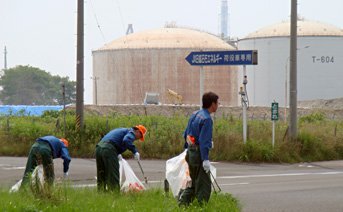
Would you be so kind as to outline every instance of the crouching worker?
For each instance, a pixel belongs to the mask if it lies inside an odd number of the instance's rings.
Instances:
[[[22,185],[21,183],[21,188],[26,185],[29,181],[30,175],[37,166],[41,164],[43,165],[44,173],[45,178],[49,185],[52,185],[54,180],[54,168],[53,159],[57,158],[61,158],[64,160],[63,167],[64,177],[68,176],[69,165],[71,160],[68,149],[68,141],[62,138],[60,139],[54,136],[47,136],[38,138],[32,146],[30,150],[25,171],[23,178]]]
[[[134,158],[138,161],[140,157],[133,142],[139,139],[144,142],[144,136],[147,130],[143,125],[138,125],[132,128],[118,128],[111,131],[105,135],[96,147],[95,152],[96,163],[97,169],[97,185],[98,191],[104,191],[108,190],[113,191],[120,191],[119,178],[119,162],[122,158],[121,153],[125,152],[128,148],[134,155]]]
[[[202,98],[202,110],[197,111],[192,114],[188,122],[187,128],[184,132],[185,143],[184,148],[187,149],[186,158],[186,162],[188,163],[191,180],[191,187],[186,188],[184,192],[181,195],[179,201],[179,205],[188,205],[196,198],[201,205],[204,202],[208,202],[211,194],[211,182],[209,174],[210,167],[209,156],[209,152],[212,145],[212,133],[213,123],[210,114],[217,111],[218,107],[218,96],[214,93],[210,92],[204,94]]]

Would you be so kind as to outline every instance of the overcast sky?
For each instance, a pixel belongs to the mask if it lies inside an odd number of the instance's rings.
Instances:
[[[60,0],[56,1],[42,0],[0,0],[0,69],[4,69],[4,46],[7,46],[7,67],[10,68],[19,65],[28,65],[42,69],[54,75],[69,76],[71,80],[76,80],[76,64],[77,0]],[[126,35],[127,25],[132,23],[134,32],[163,27],[166,22],[174,22],[178,25],[200,29],[216,34],[220,32],[219,16],[221,7],[221,0],[92,0],[86,0],[85,5],[85,50],[84,79],[85,90],[84,99],[86,104],[92,104],[92,78],[92,51],[98,49],[106,43]],[[291,0],[228,0],[229,26],[229,36],[242,38],[250,33],[263,27],[283,21],[289,21]],[[306,19],[318,21],[343,28],[343,0],[298,0],[298,13]],[[97,82],[101,84],[101,79]]]

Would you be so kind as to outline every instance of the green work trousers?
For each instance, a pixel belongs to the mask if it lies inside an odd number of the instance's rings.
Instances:
[[[97,146],[95,150],[95,154],[97,170],[97,187],[99,191],[106,191],[107,189],[110,191],[120,191],[119,178],[119,167],[118,154],[116,149],[113,144],[110,143],[106,141],[101,141]]]
[[[181,194],[179,202],[180,205],[187,205],[192,202],[196,197],[198,201],[201,205],[204,201],[208,202],[209,199],[211,194],[211,182],[209,174],[205,172],[205,171],[202,165],[201,154],[197,147],[188,147],[186,158],[187,163],[188,163],[190,175],[192,181],[191,183],[191,187],[186,188],[184,192]]]
[[[52,150],[50,146],[47,142],[40,141],[36,141],[32,146],[30,150],[26,166],[25,172],[23,177],[22,186],[26,185],[29,181],[30,177],[30,175],[38,165],[42,164],[43,166],[45,178],[49,185],[52,185],[54,180],[54,167],[52,154]]]

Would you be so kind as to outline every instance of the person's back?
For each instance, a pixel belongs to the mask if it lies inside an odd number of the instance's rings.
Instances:
[[[24,174],[22,184],[22,188],[26,185],[29,180],[29,174],[34,170],[37,165],[42,164],[44,169],[44,174],[46,179],[50,185],[53,184],[54,176],[54,172],[53,159],[58,158],[62,158],[64,161],[63,165],[63,169],[64,177],[68,176],[69,165],[71,160],[68,149],[68,141],[64,139],[60,139],[54,136],[46,136],[37,138],[35,142],[32,146],[30,150]]]
[[[138,125],[132,128],[118,128],[111,131],[104,136],[101,140],[96,147],[94,154],[95,154],[97,170],[97,187],[99,191],[109,190],[113,191],[115,190],[119,191],[119,160],[122,158],[121,153],[126,151],[128,149],[133,153],[136,160],[139,161],[139,154],[137,151],[133,142],[138,139],[144,141],[144,135],[147,131],[145,127],[141,125]]]

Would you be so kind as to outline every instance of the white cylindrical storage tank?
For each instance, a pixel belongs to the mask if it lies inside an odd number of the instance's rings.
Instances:
[[[182,96],[184,104],[199,104],[200,100],[200,66],[191,66],[185,59],[192,51],[207,51],[234,50],[236,49],[219,38],[210,34],[193,30],[176,28],[160,28],[138,32],[125,36],[113,41],[93,52],[93,77],[97,79],[97,87],[93,93],[93,102],[100,104],[141,104],[143,103],[146,92],[152,92],[159,93],[159,102],[166,104],[170,103],[166,89],[170,89]],[[237,79],[237,67],[221,66],[204,66],[204,92],[212,91],[218,94],[220,98],[220,102],[225,105],[237,105],[238,86]]]
[[[339,91],[343,91],[343,84],[341,80],[343,77],[343,30],[339,28],[326,24],[314,21],[298,20],[297,57],[297,100],[303,100],[324,99],[339,98],[343,96]],[[261,106],[270,106],[275,99],[281,107],[285,106],[286,101],[289,106],[289,68],[290,40],[290,22],[283,22],[265,27],[250,34],[243,39],[238,41],[238,50],[244,50],[253,49],[258,51],[258,65],[247,67],[248,83],[247,87],[250,103],[250,105]]]

